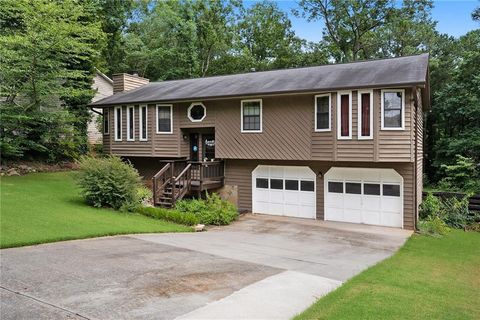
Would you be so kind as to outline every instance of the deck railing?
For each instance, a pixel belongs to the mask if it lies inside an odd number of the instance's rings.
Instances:
[[[192,178],[192,164],[188,164],[179,174],[174,180],[172,188],[172,204],[175,204],[176,201],[183,198],[184,195],[190,190]]]
[[[154,205],[155,204],[159,202],[159,198],[163,193],[166,186],[171,182],[172,176],[172,167],[171,163],[167,163],[161,170],[152,177],[152,184]]]

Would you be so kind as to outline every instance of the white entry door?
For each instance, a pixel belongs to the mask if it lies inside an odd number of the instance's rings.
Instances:
[[[325,184],[325,220],[368,224],[395,227],[403,227],[403,179],[394,169],[348,168],[333,167],[326,173],[324,178]]]
[[[277,166],[259,165],[252,173],[252,212],[257,213],[316,219],[316,195],[315,174],[308,166]]]

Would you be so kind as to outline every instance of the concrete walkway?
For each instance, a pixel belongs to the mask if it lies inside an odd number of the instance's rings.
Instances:
[[[344,281],[368,267],[390,256],[404,243],[411,233],[403,230],[288,218],[247,215],[229,227],[213,228],[204,233],[134,235],[70,241],[27,247],[1,250],[0,319],[7,319],[249,319],[288,319],[306,308],[317,299],[337,287]]]

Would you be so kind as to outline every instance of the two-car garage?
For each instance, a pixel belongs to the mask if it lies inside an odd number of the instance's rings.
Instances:
[[[289,216],[315,219],[317,214],[317,196],[323,196],[323,208],[325,220],[368,224],[403,228],[403,178],[394,169],[368,168],[334,167],[330,168],[319,181],[323,181],[323,192],[317,193],[317,174],[307,166],[280,166],[258,165],[252,173],[252,208],[254,213]]]

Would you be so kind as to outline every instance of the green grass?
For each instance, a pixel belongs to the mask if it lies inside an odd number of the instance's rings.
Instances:
[[[401,249],[394,256],[356,276],[339,288],[321,299],[294,319],[450,319],[478,319],[480,314],[480,233],[454,231],[442,238],[413,235]]]
[[[5,248],[64,240],[77,239],[110,235],[134,233],[172,232],[184,232],[191,231],[191,228],[135,214],[121,213],[113,210],[92,208],[84,203],[75,184],[73,172],[60,172],[56,173],[40,173],[23,176],[1,177],[0,218],[0,247]]]

